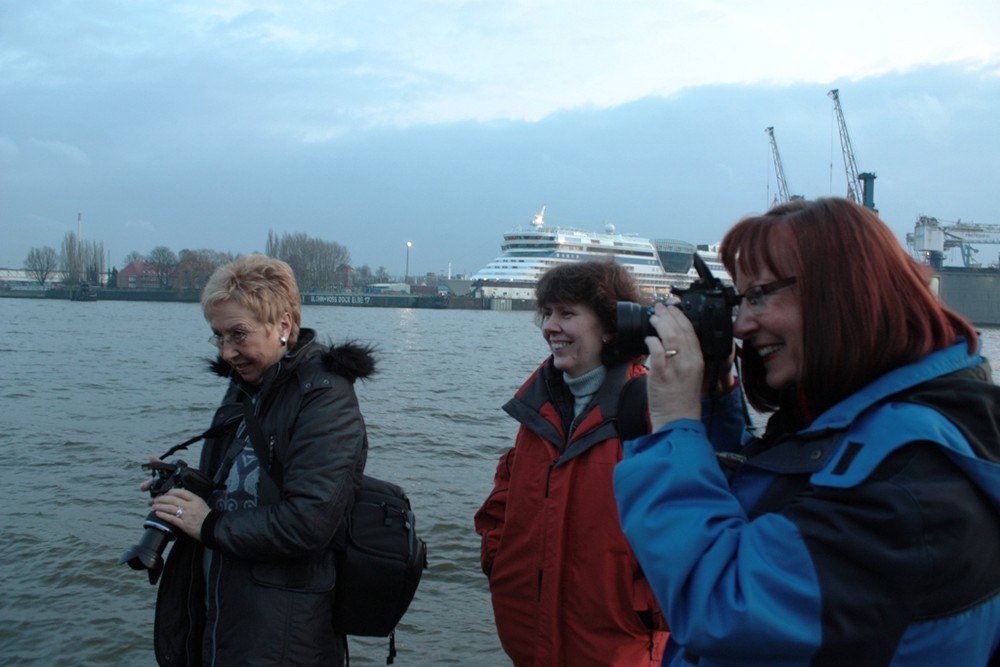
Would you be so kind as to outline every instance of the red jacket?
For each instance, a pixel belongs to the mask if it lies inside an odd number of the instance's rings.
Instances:
[[[640,364],[623,364],[608,369],[608,377],[570,435],[566,434],[572,417],[573,397],[549,359],[534,373],[503,408],[521,423],[515,446],[499,459],[493,491],[475,516],[476,531],[482,536],[482,568],[489,578],[496,623],[502,645],[516,666],[659,666],[668,634],[655,598],[619,526],[612,482],[613,469],[623,454],[615,420],[621,388],[629,378],[646,372]]]

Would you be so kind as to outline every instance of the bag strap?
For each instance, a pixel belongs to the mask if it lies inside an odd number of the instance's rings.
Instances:
[[[265,437],[256,415],[254,404],[248,395],[243,402],[244,423],[247,429],[253,449],[260,463],[260,473],[258,494],[259,498],[267,494],[264,490],[265,485],[280,497],[282,486],[282,465],[274,466],[273,446]]]
[[[625,383],[620,393],[617,415],[617,429],[622,442],[635,439],[649,433],[650,427],[648,416],[648,401],[646,391],[646,374],[635,376]]]
[[[254,451],[264,470],[270,474],[271,462],[271,455],[266,444],[266,439],[256,416],[253,402],[248,395],[243,402],[243,409],[244,419]]]

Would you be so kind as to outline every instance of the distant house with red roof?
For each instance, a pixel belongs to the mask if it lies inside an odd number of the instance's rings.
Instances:
[[[144,290],[157,289],[161,288],[159,275],[157,273],[155,265],[147,262],[137,261],[132,261],[117,274],[117,287],[120,289],[139,289]]]

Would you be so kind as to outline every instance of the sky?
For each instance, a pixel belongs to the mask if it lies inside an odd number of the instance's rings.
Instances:
[[[766,211],[778,190],[766,127],[773,128],[790,191],[808,198],[847,194],[846,175],[830,90],[837,88],[858,169],[876,173],[874,204],[902,241],[920,216],[1000,226],[1000,5],[996,0],[954,0],[949,3],[771,0],[303,0],[299,2],[243,0],[0,0],[0,268],[21,268],[32,247],[60,248],[67,231],[104,245],[112,265],[121,268],[126,255],[162,247],[244,253],[264,250],[268,232],[308,235],[347,246],[354,266],[384,267],[392,274],[472,274],[499,254],[504,231],[527,223],[544,204],[547,222],[594,231],[613,223],[621,233],[715,244],[741,216]],[[997,245],[984,247],[984,264],[1000,255]]]

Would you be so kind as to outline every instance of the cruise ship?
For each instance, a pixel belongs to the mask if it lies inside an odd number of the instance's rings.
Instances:
[[[536,282],[545,271],[559,264],[592,259],[612,259],[629,270],[643,293],[650,298],[665,296],[672,287],[685,287],[698,277],[693,268],[692,254],[698,250],[716,276],[724,277],[724,272],[711,246],[698,247],[684,241],[666,240],[652,240],[633,235],[619,234],[610,223],[603,232],[587,232],[573,227],[547,226],[544,218],[545,206],[533,216],[529,227],[518,227],[504,234],[502,254],[472,277],[473,294],[478,297],[534,300]]]

